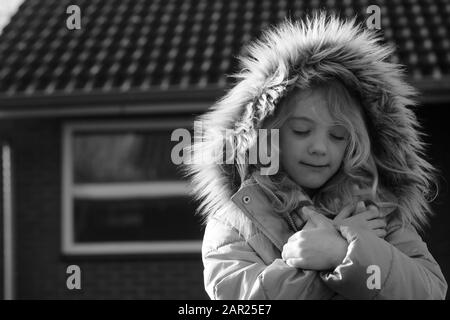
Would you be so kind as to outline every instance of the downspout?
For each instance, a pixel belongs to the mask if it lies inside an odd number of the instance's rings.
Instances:
[[[10,300],[14,299],[15,291],[14,284],[14,233],[13,214],[12,173],[11,166],[12,160],[10,144],[4,141],[1,146],[2,176],[2,186],[3,191],[2,195],[3,199],[3,237],[4,273],[3,278],[4,284],[4,300]]]

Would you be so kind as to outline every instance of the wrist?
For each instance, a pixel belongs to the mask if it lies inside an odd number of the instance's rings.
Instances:
[[[344,260],[347,253],[348,248],[348,244],[346,240],[344,238],[340,237],[340,240],[335,243],[337,243],[336,254],[333,261],[332,262],[332,268],[334,269],[341,264],[342,264],[343,260]]]

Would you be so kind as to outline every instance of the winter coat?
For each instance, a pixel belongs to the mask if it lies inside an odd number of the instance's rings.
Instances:
[[[236,166],[215,162],[205,163],[193,156],[187,170],[190,175],[193,196],[201,201],[198,211],[204,218],[206,226],[202,249],[205,288],[211,299],[444,299],[447,289],[447,284],[439,267],[416,230],[427,221],[427,216],[416,209],[423,207],[423,182],[432,167],[423,157],[423,144],[419,136],[419,124],[410,106],[414,105],[415,90],[404,82],[400,66],[388,60],[393,51],[391,47],[381,44],[374,34],[351,22],[342,22],[338,18],[319,15],[301,24],[286,22],[273,31],[267,31],[260,40],[247,47],[246,55],[240,56],[241,68],[236,85],[206,113],[199,117],[203,129],[195,146],[204,151],[201,156],[212,159],[225,130],[234,128],[234,142],[237,149],[247,151],[255,140],[256,133],[265,118],[273,114],[278,102],[288,91],[292,82],[304,88],[315,78],[337,77],[360,94],[364,110],[370,124],[372,152],[376,157],[385,157],[395,168],[407,167],[414,172],[413,176],[377,168],[383,185],[390,187],[401,206],[410,209],[405,216],[392,215],[387,227],[387,235],[383,240],[367,230],[349,227],[342,234],[348,241],[348,251],[342,263],[334,270],[317,272],[290,267],[281,258],[282,247],[293,233],[287,221],[274,212],[270,198],[252,178],[242,184],[237,179]],[[372,281],[371,275],[378,276],[380,281]],[[409,221],[402,228],[401,221]]]
[[[270,199],[253,180],[248,180],[232,197],[233,201],[259,230],[245,240],[234,227],[219,218],[211,218],[206,227],[202,248],[205,288],[211,299],[445,299],[447,284],[437,263],[429,252],[427,247],[412,225],[401,227],[401,221],[394,218],[388,223],[387,234],[383,240],[368,230],[349,227],[344,235],[349,243],[347,254],[341,264],[332,271],[324,271],[302,270],[288,266],[280,257],[283,246],[294,232],[285,220],[272,212]],[[378,283],[373,282],[375,276],[379,276]]]

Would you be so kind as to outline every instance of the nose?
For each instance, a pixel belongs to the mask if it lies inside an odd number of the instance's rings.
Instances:
[[[325,139],[321,137],[317,136],[312,139],[308,149],[308,152],[313,155],[326,155],[327,153],[327,148],[326,139]]]

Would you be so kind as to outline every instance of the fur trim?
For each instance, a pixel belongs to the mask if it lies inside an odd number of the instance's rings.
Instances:
[[[420,125],[409,106],[415,106],[416,91],[403,81],[403,66],[387,61],[394,50],[391,46],[384,45],[376,34],[357,24],[355,18],[350,21],[343,21],[336,17],[320,13],[302,22],[285,21],[276,28],[266,31],[260,39],[247,46],[245,54],[239,57],[241,71],[233,76],[237,79],[236,85],[197,120],[203,123],[204,128],[203,135],[197,139],[194,148],[203,150],[207,157],[212,157],[212,151],[221,141],[220,137],[226,129],[235,129],[234,143],[244,150],[249,148],[256,139],[256,132],[265,118],[273,113],[280,98],[286,94],[293,83],[306,87],[314,79],[340,78],[348,87],[353,88],[360,94],[366,113],[371,123],[370,131],[374,155],[388,160],[399,169],[409,167],[415,174],[409,177],[400,172],[394,174],[379,168],[380,182],[391,188],[404,208],[423,208],[422,213],[413,213],[405,218],[420,228],[427,220],[426,214],[428,207],[423,200],[433,168],[424,158],[424,145],[419,136]],[[237,189],[234,179],[221,164],[197,164],[193,163],[185,168],[185,172],[191,176],[192,193],[201,203],[197,211],[204,217],[226,214],[237,209],[229,199]]]

